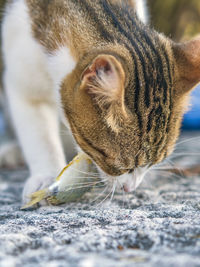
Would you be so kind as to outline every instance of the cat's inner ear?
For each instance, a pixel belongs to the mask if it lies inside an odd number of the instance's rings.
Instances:
[[[200,37],[198,38],[185,43],[175,44],[174,43],[173,48],[175,59],[177,63],[179,75],[179,79],[182,80],[183,84],[181,93],[186,93],[192,89],[196,84],[200,82]]]
[[[124,102],[125,80],[125,73],[121,63],[118,59],[111,55],[98,55],[93,61],[90,66],[85,69],[82,75],[82,82],[81,87],[91,98],[102,110],[104,113],[104,118],[109,126],[116,132],[118,132],[124,118],[127,118],[126,108]]]
[[[123,68],[121,64],[114,56],[108,55],[100,55],[94,59],[90,66],[85,69],[82,75],[82,87],[84,87],[90,95],[94,97],[97,102],[102,106],[116,102],[123,104],[124,98],[124,90],[125,74]]]

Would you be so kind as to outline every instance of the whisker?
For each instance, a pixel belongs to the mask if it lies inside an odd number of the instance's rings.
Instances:
[[[112,198],[113,199],[116,187],[117,181],[115,180],[113,184],[113,188],[111,198],[110,197],[110,202],[112,202]]]
[[[199,138],[200,140],[200,136],[196,136],[198,137],[189,138],[185,140],[183,140],[179,142],[178,142],[175,144],[170,145],[168,146],[169,148],[174,147],[175,149],[175,150],[180,148],[178,146],[184,143],[185,143],[198,140]],[[150,147],[153,149],[157,148],[160,146],[158,145],[154,145]]]
[[[60,192],[67,192],[73,190],[85,188],[89,187],[90,186],[94,184],[88,184],[86,185],[75,187],[71,187],[68,189]],[[95,184],[99,184],[100,182],[96,183]]]
[[[145,183],[148,187],[149,188],[155,189],[154,188],[156,187],[154,186],[153,185],[151,181],[151,179],[144,179],[143,182],[144,185]],[[152,177],[154,169],[151,167],[149,170],[149,176]],[[157,172],[157,169],[156,170]]]
[[[87,177],[77,176],[72,178],[75,179],[91,179],[91,180],[95,179],[98,180],[96,179],[100,180],[100,178],[99,177],[95,177],[91,176],[88,175]],[[62,179],[62,178],[63,177],[59,178]]]
[[[183,168],[179,166],[179,167],[173,163],[170,159],[165,159],[170,163],[168,164],[172,164],[170,165],[174,167],[173,168],[177,170],[182,176],[184,172],[184,169]]]
[[[100,198],[108,188],[109,184],[107,184],[107,185],[103,191],[99,194],[98,195],[95,199],[91,200],[93,201],[89,203],[92,204],[93,203]]]
[[[191,153],[183,153],[185,152],[181,153],[179,152],[175,152],[170,156],[174,156],[173,155],[177,157],[178,156],[185,156],[185,157],[189,156],[193,156],[200,155],[200,153],[199,152]]]
[[[98,173],[85,172],[75,168],[71,167],[72,169],[77,171],[78,172],[83,173],[81,174],[85,174],[89,176],[89,178],[95,179],[98,178],[102,180],[105,179],[107,180],[109,178],[106,176],[104,176]],[[88,179],[88,177],[82,177],[82,179]]]
[[[93,185],[106,182],[106,178],[105,180],[95,181],[90,182],[88,181],[89,182],[85,182],[75,183],[67,184],[67,186],[82,185]]]
[[[160,170],[166,170],[167,171],[174,170],[174,168],[170,167],[166,167],[168,166],[164,167],[166,166],[161,167],[163,166],[159,167],[152,167],[151,171],[152,169],[152,171],[157,170],[155,171]]]
[[[112,187],[111,190],[108,194],[101,202],[96,205],[96,207],[101,206],[99,205],[103,204],[103,202],[105,202],[112,192]]]
[[[181,144],[189,142],[198,140],[199,138],[200,140],[200,136],[196,136],[198,137],[189,138],[185,140],[179,141],[181,142],[176,143],[176,147],[177,146]]]
[[[82,176],[76,176],[72,178],[75,179],[100,179],[100,177],[99,176],[95,176],[94,178],[94,176],[90,174],[91,175],[87,174],[89,175],[84,177]],[[58,179],[62,179],[62,175],[61,177]],[[105,178],[107,177],[102,177]]]
[[[171,177],[178,178],[178,179],[183,178],[185,178],[184,175],[179,174],[181,173],[178,174],[174,172],[171,172],[167,170],[155,170],[159,172],[158,173],[160,172],[162,176],[164,172],[168,178],[170,178],[169,173],[171,174]]]
[[[97,177],[101,175],[100,174],[93,172],[85,172],[75,168],[71,166],[70,167],[71,169],[83,174],[85,174],[91,176]]]

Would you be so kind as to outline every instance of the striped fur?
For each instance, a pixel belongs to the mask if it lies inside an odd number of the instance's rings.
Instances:
[[[51,54],[61,47],[66,46],[70,49],[71,54],[77,64],[73,72],[63,80],[61,88],[61,96],[64,110],[76,140],[83,150],[90,155],[105,172],[111,175],[119,175],[133,170],[137,167],[154,164],[160,161],[170,153],[178,135],[182,116],[185,108],[186,95],[179,97],[177,95],[179,75],[179,67],[173,51],[173,43],[141,22],[136,15],[134,1],[128,0],[124,1],[116,0],[58,0],[42,0],[26,0],[32,22],[33,37],[43,46],[47,54]],[[114,57],[122,67],[125,73],[125,79],[123,93],[125,112],[122,110],[122,102],[109,103],[103,107],[97,101],[98,97],[92,97],[96,92],[88,93],[88,84],[82,82],[85,71],[99,55],[106,55]],[[106,86],[105,90],[110,90]]]

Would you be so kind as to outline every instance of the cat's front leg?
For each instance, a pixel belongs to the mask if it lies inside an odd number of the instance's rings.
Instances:
[[[59,129],[58,114],[56,104],[49,100],[40,98],[40,101],[35,101],[22,94],[23,82],[20,87],[17,82],[13,84],[13,80],[6,74],[5,83],[11,114],[18,138],[30,170],[30,176],[25,185],[23,192],[23,202],[27,202],[31,193],[45,187],[51,183],[59,173],[65,165],[65,158],[59,134]]]
[[[16,133],[30,171],[30,176],[25,185],[23,193],[23,201],[27,202],[30,194],[36,190],[41,189],[51,183],[59,173],[65,165],[65,158],[59,134],[59,127],[58,114],[55,94],[52,81],[49,74],[46,62],[46,57],[40,45],[36,42],[32,36],[31,23],[25,3],[25,1],[15,1],[14,5],[9,5],[2,25],[2,44],[4,59],[5,70],[4,75],[4,86],[8,101],[9,108]]]

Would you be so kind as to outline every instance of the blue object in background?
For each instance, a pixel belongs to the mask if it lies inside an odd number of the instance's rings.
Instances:
[[[192,92],[191,97],[190,103],[190,107],[189,111],[185,114],[183,122],[183,130],[200,130],[200,85],[198,85],[196,89]]]
[[[5,133],[5,126],[6,128],[3,116],[3,114],[0,110],[0,135],[1,135]]]

